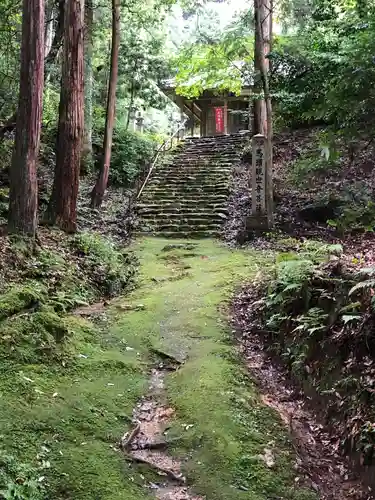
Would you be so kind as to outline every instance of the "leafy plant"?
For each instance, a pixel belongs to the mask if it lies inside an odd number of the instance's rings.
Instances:
[[[113,185],[126,187],[130,186],[139,174],[151,161],[156,149],[157,144],[153,139],[149,139],[147,136],[132,132],[127,131],[124,129],[117,129],[114,134],[113,147],[111,160],[110,181]]]
[[[40,471],[34,467],[18,462],[15,457],[8,455],[4,452],[0,450],[0,496],[5,500],[42,500],[45,498],[45,494],[43,486],[43,477]]]
[[[132,286],[137,267],[137,261],[131,252],[125,251],[120,251],[111,240],[102,238],[99,234],[81,233],[74,238],[72,243],[79,253],[86,256],[83,265],[89,269],[93,281],[102,293],[108,297],[120,292],[127,287]]]

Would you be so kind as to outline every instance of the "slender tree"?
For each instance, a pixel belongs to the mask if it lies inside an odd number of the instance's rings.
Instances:
[[[38,197],[37,174],[37,164],[40,140],[43,89],[44,83],[44,11],[45,7],[44,0],[23,0],[20,88],[15,141],[15,146],[10,169],[10,198],[8,224],[8,232],[24,233],[35,237],[37,222],[37,203]]]
[[[84,71],[85,89],[84,122],[83,154],[82,161],[83,172],[86,172],[88,167],[92,164],[92,135],[93,113],[93,68],[92,64],[93,52],[93,0],[85,0],[85,20],[84,43]]]
[[[67,232],[74,232],[76,228],[76,207],[78,194],[84,120],[83,112],[84,100],[83,65],[83,0],[67,0],[64,18],[64,38],[62,72],[57,142],[55,176],[47,216],[49,223],[57,225]]]
[[[273,127],[272,104],[269,85],[269,61],[267,57],[270,51],[270,47],[272,36],[272,5],[271,0],[254,0],[254,5],[255,37],[256,41],[255,46],[255,52],[257,60],[257,67],[260,79],[262,92],[264,95],[264,99],[257,101],[262,105],[255,109],[255,121],[259,129],[255,132],[265,135],[266,139],[266,192],[268,223],[271,228],[274,222],[273,213]]]
[[[269,71],[269,62],[268,55],[271,49],[272,29],[272,4],[271,0],[254,0],[255,32],[254,59],[254,71],[255,75],[254,86],[254,91],[257,95],[264,93],[262,73],[262,67]],[[267,134],[267,116],[266,103],[264,98],[258,98],[254,100],[254,134]]]
[[[112,0],[112,39],[111,54],[110,75],[108,91],[106,119],[104,139],[104,154],[103,160],[97,181],[91,193],[91,207],[100,207],[103,200],[104,194],[107,187],[111,155],[113,131],[115,118],[116,96],[116,91],[118,76],[118,67],[120,36],[120,5],[119,0]]]

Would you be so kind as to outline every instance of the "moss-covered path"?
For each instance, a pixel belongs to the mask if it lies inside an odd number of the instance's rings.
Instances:
[[[115,300],[110,307],[104,307],[99,322],[89,323],[84,317],[70,316],[63,320],[69,334],[62,355],[43,363],[4,357],[0,385],[1,484],[9,489],[8,499],[17,490],[20,499],[47,500],[143,500],[155,497],[156,486],[165,480],[148,466],[128,462],[118,444],[121,438],[134,428],[133,412],[149,395],[151,370],[162,361],[161,351],[183,361],[178,370],[165,372],[164,389],[154,399],[163,398],[162,404],[171,409],[167,439],[174,443],[165,452],[178,460],[194,494],[207,500],[311,500],[317,497],[295,481],[295,456],[285,428],[275,412],[261,403],[255,387],[237,356],[232,334],[225,317],[225,302],[238,283],[249,280],[272,261],[272,256],[263,252],[231,250],[209,240],[190,243],[150,239],[139,240],[134,246],[141,262],[141,284],[132,295]],[[35,349],[48,348],[37,345]]]
[[[271,256],[260,252],[234,251],[208,240],[190,244],[153,239],[143,239],[136,245],[141,261],[143,286],[126,302],[139,308],[123,315],[117,327],[131,347],[147,356],[147,352],[158,350],[184,361],[180,369],[166,376],[165,389],[167,402],[175,412],[168,434],[169,438],[177,438],[177,444],[167,452],[183,460],[183,471],[194,491],[210,500],[310,499],[316,497],[304,489],[296,488],[292,447],[288,441],[287,433],[275,412],[261,404],[254,386],[237,358],[231,333],[225,319],[225,302],[237,284],[254,276],[271,261]]]

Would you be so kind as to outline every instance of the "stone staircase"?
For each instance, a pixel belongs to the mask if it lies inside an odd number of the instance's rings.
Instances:
[[[245,134],[233,134],[235,135],[187,139],[176,148],[170,161],[157,166],[143,192],[137,206],[139,221],[139,231],[143,234],[152,234],[165,237],[198,238],[218,235],[221,227],[227,216],[227,204],[232,167],[240,160],[243,149],[249,136]]]

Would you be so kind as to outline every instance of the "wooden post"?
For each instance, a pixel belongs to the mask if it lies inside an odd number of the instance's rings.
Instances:
[[[224,115],[224,134],[227,135],[228,133],[228,102],[226,98],[224,101],[224,111],[223,109]]]
[[[201,126],[202,130],[201,134],[203,138],[207,136],[207,131],[208,113],[208,104],[205,102],[203,102],[202,107],[202,122]]]

